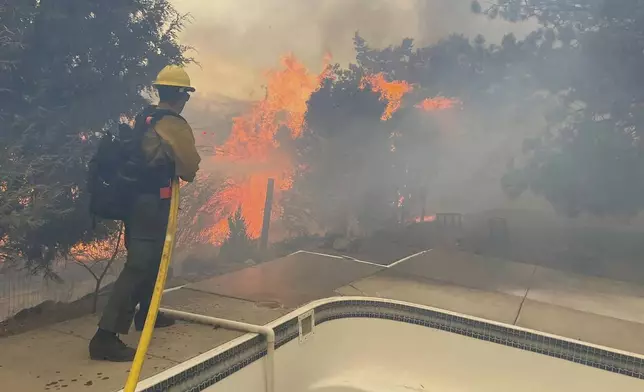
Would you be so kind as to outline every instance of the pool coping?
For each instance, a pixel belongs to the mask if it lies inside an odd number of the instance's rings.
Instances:
[[[316,325],[340,319],[353,318],[377,318],[409,323],[532,352],[639,379],[644,379],[644,356],[533,330],[422,305],[401,301],[368,297],[333,297],[314,301],[268,324],[276,333],[276,350],[300,336],[299,315],[313,311]],[[264,337],[253,334],[247,334],[240,337],[140,382],[137,392],[175,391],[199,392],[213,385],[266,355]]]

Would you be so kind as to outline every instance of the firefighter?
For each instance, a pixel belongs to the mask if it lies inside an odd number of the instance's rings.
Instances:
[[[177,176],[185,181],[192,182],[199,168],[200,157],[196,149],[194,136],[191,127],[180,115],[190,97],[189,93],[195,91],[185,70],[178,66],[170,65],[161,70],[153,84],[159,95],[159,104],[148,108],[144,116],[137,116],[135,127],[142,121],[147,122],[141,145],[145,164],[141,175],[137,180],[136,195],[133,199],[131,211],[125,220],[125,244],[127,251],[127,258],[124,268],[117,279],[98,326],[98,330],[90,342],[89,349],[91,359],[125,362],[133,360],[136,350],[125,345],[119,338],[118,334],[127,334],[133,320],[137,331],[142,330],[145,322],[158,272],[167,228],[170,205],[170,183],[172,178]],[[169,327],[174,321],[159,313],[154,328]],[[162,113],[154,123],[149,122],[155,113]],[[139,311],[135,313],[136,304],[139,304]]]

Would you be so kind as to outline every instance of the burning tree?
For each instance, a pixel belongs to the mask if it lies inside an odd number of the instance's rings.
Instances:
[[[441,169],[432,158],[440,151],[442,138],[455,132],[456,112],[466,102],[469,116],[458,121],[469,126],[468,132],[474,133],[494,128],[500,117],[515,111],[517,105],[524,102],[522,94],[530,88],[515,88],[523,79],[519,68],[514,66],[521,57],[517,53],[518,44],[514,37],[507,35],[501,46],[487,45],[481,36],[472,41],[460,36],[451,36],[431,46],[415,49],[411,39],[404,39],[400,45],[378,50],[372,48],[357,34],[355,40],[357,63],[343,69],[336,65],[319,73],[312,73],[292,56],[285,56],[279,69],[268,72],[265,98],[253,104],[245,113],[235,117],[229,137],[223,144],[215,147],[216,155],[204,159],[219,171],[201,173],[200,178],[207,186],[199,185],[199,207],[188,206],[186,214],[196,217],[186,239],[221,245],[229,233],[229,218],[241,209],[250,238],[256,238],[260,231],[266,180],[270,177],[277,179],[273,218],[280,220],[292,234],[344,225],[346,219],[357,216],[364,227],[375,228],[400,220],[401,210],[422,209],[421,190],[427,188],[428,178]]]
[[[333,70],[335,76],[325,81],[321,89],[310,98],[307,114],[308,131],[298,145],[300,162],[306,168],[296,180],[295,185],[300,195],[300,199],[314,215],[321,227],[344,233],[348,224],[347,220],[363,207],[364,195],[374,188],[389,194],[389,201],[393,198],[395,189],[383,190],[384,182],[380,181],[383,177],[389,177],[391,170],[389,155],[391,141],[390,136],[401,117],[396,116],[388,122],[380,121],[390,102],[380,99],[379,94],[373,92],[363,69],[352,65],[347,71],[336,66]],[[391,216],[391,206],[384,204],[371,211],[372,216]],[[285,208],[296,208],[291,204]]]
[[[183,233],[182,237],[192,241],[222,245],[229,236],[231,228],[229,218],[242,214],[248,237],[254,239],[260,236],[264,207],[267,178],[275,178],[273,218],[278,218],[282,213],[281,195],[292,187],[294,175],[298,169],[294,154],[293,142],[302,136],[305,126],[306,103],[311,94],[319,88],[321,82],[326,76],[326,69],[319,73],[312,73],[291,54],[282,59],[281,68],[267,72],[266,94],[264,99],[253,103],[246,112],[233,118],[231,133],[223,144],[215,147],[216,154],[204,157],[203,167],[213,166],[217,171],[200,172],[198,180],[209,184],[192,188],[196,193],[193,197],[204,201],[195,212],[192,224],[197,230]]]
[[[419,174],[425,169],[412,156],[419,153],[418,145],[427,145],[435,131],[420,123],[428,111],[446,110],[456,106],[458,102],[452,98],[430,96],[422,86],[394,78],[393,73],[399,74],[410,65],[391,60],[404,56],[410,49],[412,40],[405,40],[400,47],[374,51],[356,36],[359,64],[344,70],[337,65],[317,73],[310,72],[292,55],[284,56],[280,69],[267,72],[266,96],[242,114],[235,117],[229,137],[223,144],[212,148],[217,154],[205,157],[203,167],[215,167],[216,171],[201,171],[199,185],[190,187],[199,206],[187,205],[182,213],[194,217],[190,229],[181,234],[182,242],[195,241],[221,245],[230,232],[229,218],[240,209],[250,238],[257,238],[260,232],[265,196],[265,185],[268,178],[276,178],[274,216],[289,232],[302,234],[308,231],[333,227],[346,218],[357,215],[366,226],[374,227],[395,219],[399,199],[408,202],[413,192],[409,184],[419,184]],[[368,194],[370,200],[380,200],[380,206],[365,205],[363,197]]]
[[[335,65],[332,77],[325,80],[320,90],[314,93],[308,103],[307,122],[309,129],[298,146],[301,165],[307,168],[295,179],[298,197],[319,220],[323,227],[335,227],[344,233],[351,217],[357,218],[364,230],[370,231],[400,221],[400,209],[419,194],[427,159],[418,160],[418,156],[426,156],[438,129],[425,121],[427,111],[450,109],[458,104],[457,100],[440,96],[432,97],[429,90],[400,76],[412,77],[415,59],[411,40],[404,40],[401,45],[380,50],[371,49],[360,36],[356,35],[354,40],[358,62],[345,70]],[[286,209],[301,208],[289,204]]]

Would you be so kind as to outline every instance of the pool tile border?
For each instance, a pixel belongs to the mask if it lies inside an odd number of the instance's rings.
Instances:
[[[644,380],[644,359],[565,340],[446,313],[397,303],[365,300],[340,300],[319,305],[314,308],[316,325],[335,320],[349,318],[372,318],[385,319],[419,325],[519,349],[533,352]],[[204,361],[174,376],[144,390],[143,392],[179,391],[184,392],[200,392],[266,355],[264,337],[256,336],[230,349]],[[276,349],[297,338],[299,334],[297,316],[282,323],[274,328],[276,335]]]

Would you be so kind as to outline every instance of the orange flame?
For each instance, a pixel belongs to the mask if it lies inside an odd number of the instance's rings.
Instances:
[[[436,219],[436,215],[432,215],[428,216],[425,216],[423,220],[423,218],[419,216],[414,219],[414,220],[416,223],[425,222],[434,222]]]
[[[223,187],[198,212],[212,214],[215,218],[215,223],[200,233],[200,239],[219,246],[228,235],[227,220],[240,206],[249,236],[256,238],[260,236],[268,178],[275,179],[273,216],[280,216],[279,200],[282,192],[291,188],[293,171],[295,166],[289,154],[281,148],[277,135],[282,128],[291,140],[299,138],[302,134],[305,127],[305,116],[309,97],[320,88],[322,82],[329,74],[328,62],[331,57],[325,56],[326,63],[323,71],[319,74],[312,73],[292,55],[287,55],[282,60],[282,69],[267,72],[266,98],[254,104],[248,113],[233,119],[231,134],[223,145],[218,148],[214,161],[222,166],[233,164],[234,168],[229,175]]]
[[[80,242],[73,246],[70,251],[71,256],[77,261],[84,263],[94,262],[108,260],[112,257],[117,243],[117,235],[123,235],[119,233],[103,240],[98,240],[88,243]],[[121,246],[119,252],[122,252],[123,247]],[[122,238],[121,240],[121,245],[122,245]]]
[[[369,84],[373,92],[380,94],[380,101],[387,101],[387,105],[381,117],[382,122],[391,118],[394,113],[401,107],[401,102],[404,95],[412,91],[413,91],[413,86],[405,81],[387,81],[383,72],[377,74],[367,75],[363,77],[358,88],[363,89]]]
[[[448,98],[440,96],[432,98],[427,98],[422,101],[418,104],[415,107],[428,112],[430,111],[443,110],[450,109],[457,105],[463,104],[462,102],[456,99]]]
[[[221,245],[229,234],[228,219],[240,206],[250,238],[256,238],[260,236],[268,178],[273,178],[275,182],[272,218],[281,216],[280,199],[282,192],[292,187],[293,174],[297,167],[283,144],[300,137],[306,127],[305,118],[308,98],[318,90],[325,79],[332,76],[328,65],[332,57],[328,53],[324,58],[325,69],[319,74],[312,73],[291,54],[282,58],[281,69],[267,72],[266,97],[255,103],[245,115],[234,118],[230,135],[224,144],[216,148],[217,155],[211,158],[216,167],[225,168],[226,179],[218,191],[200,208],[193,221],[195,225],[205,217],[212,222],[196,236],[198,241]],[[373,92],[380,94],[380,100],[388,102],[380,120],[387,121],[401,106],[403,97],[415,88],[406,81],[388,81],[383,73],[364,76],[360,82],[360,89],[370,87]],[[416,106],[429,110],[448,109],[458,101],[438,97],[422,101]]]

